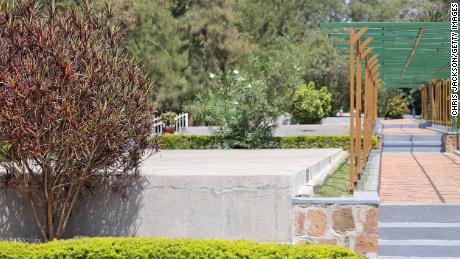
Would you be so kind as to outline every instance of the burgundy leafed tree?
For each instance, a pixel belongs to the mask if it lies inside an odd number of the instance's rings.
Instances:
[[[40,233],[46,241],[61,237],[82,191],[88,186],[96,184],[115,184],[137,177],[141,159],[150,149],[149,138],[155,108],[152,102],[153,88],[134,61],[125,55],[120,45],[122,33],[116,28],[109,25],[110,8],[97,12],[87,3],[72,11],[57,10],[53,5],[46,7],[33,0],[9,5],[2,4],[0,12],[0,140],[6,141],[11,146],[7,159],[0,163],[7,170],[7,174],[3,176],[5,187],[17,190],[29,201]]]

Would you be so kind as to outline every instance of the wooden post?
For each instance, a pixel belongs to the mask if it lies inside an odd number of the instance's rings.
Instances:
[[[350,89],[350,150],[349,163],[350,169],[349,182],[350,180],[349,186],[349,190],[350,194],[353,194],[354,186],[355,165],[354,142],[354,114],[355,110],[354,97],[355,93],[354,92],[354,38],[355,34],[354,32],[354,28],[350,28],[350,58],[349,62],[350,62],[349,66],[350,75],[349,73]]]
[[[377,57],[375,54],[369,61],[368,55],[373,49],[365,47],[374,39],[368,37],[362,43],[360,38],[369,28],[363,27],[356,34],[353,27],[350,30],[350,117],[350,174],[349,178],[350,182],[350,194],[352,194],[358,183],[357,180],[361,180],[361,173],[364,163],[367,159],[372,146],[371,138],[372,138],[373,127],[375,124],[373,107],[374,107],[374,94],[373,90],[378,73],[372,76],[370,63],[375,64]],[[364,89],[362,86],[362,63],[364,57],[366,62],[365,68]],[[361,124],[362,104],[362,91],[364,90],[364,122]],[[356,43],[356,60],[354,55],[355,47]],[[364,142],[360,141],[362,136],[364,136]],[[356,61],[356,71],[355,68],[355,59]]]
[[[364,78],[364,120],[363,124],[364,128],[363,134],[364,133],[363,154],[363,158],[364,164],[367,159],[367,148],[368,143],[367,139],[368,129],[369,123],[368,125],[369,120],[368,115],[368,105],[369,101],[368,98],[369,90],[368,92],[369,80],[369,75],[368,64],[367,60],[368,60],[367,56],[364,56],[365,66],[365,70],[364,68],[365,73]]]
[[[360,39],[357,39],[357,54],[356,63],[357,61],[356,68],[356,122],[355,131],[356,161],[356,179],[360,181],[361,174],[360,176],[361,166],[361,107],[362,97],[361,99],[362,91],[362,81],[361,74],[362,70],[361,66],[361,62]],[[357,186],[357,182],[355,182],[353,186]]]
[[[425,103],[426,99],[425,92],[425,88],[422,84],[422,86],[420,86],[421,98],[421,111],[422,119],[426,119],[426,105]]]

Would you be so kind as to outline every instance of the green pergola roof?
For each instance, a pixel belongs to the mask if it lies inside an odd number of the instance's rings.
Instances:
[[[343,54],[349,56],[349,28],[353,27],[357,33],[360,28],[367,27],[368,31],[360,38],[362,42],[368,37],[373,38],[372,42],[367,46],[373,48],[370,55],[378,54],[380,78],[384,81],[385,87],[396,88],[415,88],[426,82],[436,79],[443,79],[450,76],[450,22],[409,22],[405,23],[393,22],[332,22],[319,24],[321,29],[330,29],[329,37],[334,41],[334,47],[343,50]]]

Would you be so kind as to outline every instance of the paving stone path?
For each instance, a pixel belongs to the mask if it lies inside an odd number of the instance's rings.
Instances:
[[[415,120],[404,120],[383,121],[383,138],[379,193],[380,198],[379,213],[379,249],[378,254],[380,259],[413,258],[436,259],[443,258],[460,258],[460,189],[460,157],[454,154],[442,152],[442,139],[440,134],[435,131],[424,128]]]
[[[384,147],[382,154],[381,163],[380,200],[383,202],[390,202],[395,203],[402,202],[425,203],[460,203],[460,158],[452,153],[432,152],[412,152],[408,151],[396,152],[387,152]],[[387,120],[383,121],[383,137],[389,139],[389,144],[398,137],[403,138],[408,135],[415,136],[420,139],[424,137],[428,138],[439,134],[438,132],[424,128],[419,128],[416,121],[408,119],[403,119],[399,120]]]
[[[380,195],[381,202],[393,202],[436,203],[460,203],[460,160],[458,156],[448,153],[422,152],[382,152]]]

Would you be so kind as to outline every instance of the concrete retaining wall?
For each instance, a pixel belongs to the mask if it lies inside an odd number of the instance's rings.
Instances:
[[[320,171],[342,157],[342,149],[319,149],[313,150],[211,151],[176,151],[164,152],[154,160],[145,162],[143,168],[144,178],[128,189],[125,195],[107,190],[91,193],[83,193],[83,202],[77,203],[77,208],[67,229],[67,237],[80,236],[161,236],[166,237],[244,239],[259,241],[292,242],[293,198],[297,195],[301,185],[307,182],[310,174]],[[26,201],[12,192],[0,192],[0,239],[16,238],[31,240],[39,238],[30,207]]]
[[[289,242],[291,238],[291,200],[295,187],[291,178],[278,176],[252,177],[194,176],[154,176],[150,175],[141,183],[127,190],[127,198],[122,198],[121,194],[108,191],[92,194],[88,193],[84,194],[84,202],[77,204],[78,209],[71,219],[66,237],[81,236],[160,236],[167,237],[245,239],[261,241],[272,241]],[[38,234],[29,204],[13,192],[9,192],[6,197],[3,191],[0,195],[0,239],[15,239],[34,240],[40,238]]]

